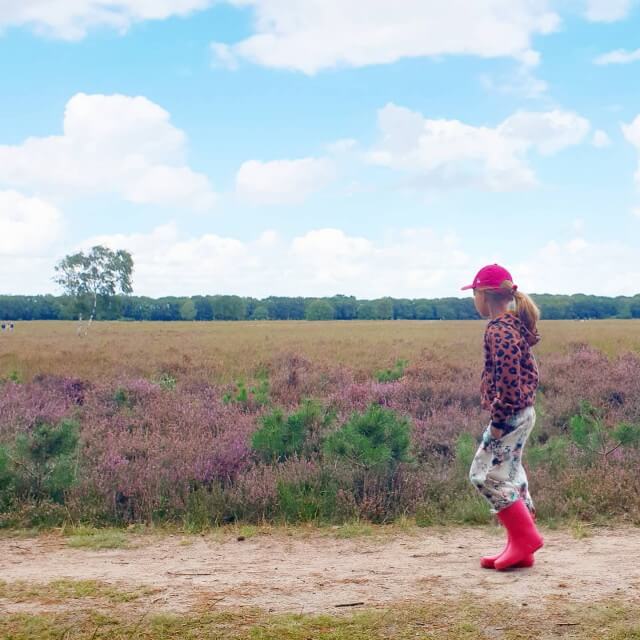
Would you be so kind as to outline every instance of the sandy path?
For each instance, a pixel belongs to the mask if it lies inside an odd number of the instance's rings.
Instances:
[[[576,540],[566,532],[546,532],[546,546],[539,554],[535,568],[501,573],[478,568],[478,553],[495,549],[502,539],[491,529],[452,529],[440,532],[426,529],[413,534],[391,535],[380,540],[368,538],[341,540],[319,535],[301,538],[262,534],[242,542],[231,539],[220,541],[205,537],[192,537],[187,547],[182,537],[136,538],[137,548],[106,551],[73,550],[66,547],[62,538],[46,537],[30,540],[0,539],[0,579],[8,582],[20,580],[43,582],[61,578],[97,580],[136,587],[143,585],[158,588],[158,607],[176,612],[207,603],[221,607],[259,607],[272,611],[314,612],[335,610],[337,604],[362,602],[369,607],[404,600],[439,600],[468,594],[485,599],[527,602],[529,606],[544,606],[552,600],[593,601],[615,596],[622,600],[640,602],[640,529],[600,530],[587,539]],[[19,605],[3,602],[3,610],[18,610]]]

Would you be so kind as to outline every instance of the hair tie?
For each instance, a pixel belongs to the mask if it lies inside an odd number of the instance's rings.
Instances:
[[[518,288],[518,286],[514,284],[512,287],[512,293],[513,293],[517,292]]]

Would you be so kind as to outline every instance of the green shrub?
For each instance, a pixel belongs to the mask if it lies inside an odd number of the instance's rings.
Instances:
[[[615,428],[612,433],[614,440],[617,440],[621,446],[637,448],[640,447],[640,426],[636,425],[631,425],[626,423],[622,423]]]
[[[555,475],[562,470],[566,468],[569,463],[568,450],[569,442],[564,436],[553,436],[545,444],[532,445],[527,449],[526,459],[531,468],[537,468],[546,464]]]
[[[118,407],[122,408],[125,407],[131,408],[133,405],[125,388],[118,388],[115,392],[113,398]]]
[[[349,420],[336,432],[327,438],[324,447],[325,454],[331,457],[343,459],[362,468],[382,468],[392,466],[400,462],[409,460],[410,436],[411,424],[409,420],[398,415],[394,411],[372,404],[365,413],[354,413]]]
[[[257,382],[250,390],[255,402],[259,406],[267,405],[270,401],[270,388],[268,374],[266,371],[259,371],[257,374]]]
[[[69,420],[64,420],[57,425],[40,424],[29,433],[17,435],[13,446],[6,446],[0,449],[0,495],[7,503],[13,496],[22,501],[36,500],[34,501],[49,500],[59,504],[63,504],[65,492],[75,484],[76,478],[78,439],[78,424]]]
[[[569,423],[570,434],[573,442],[582,454],[583,462],[591,465],[598,459],[606,461],[609,455],[622,447],[640,447],[640,426],[623,423],[609,430],[606,426],[599,411],[587,403],[582,403],[580,414],[572,416]]]
[[[231,517],[228,501],[221,486],[214,483],[211,487],[198,487],[189,492],[183,519],[184,525],[186,530],[192,533],[203,531],[211,527],[217,526],[231,519]]]
[[[276,409],[261,418],[262,426],[252,436],[252,448],[264,460],[268,462],[283,461],[292,456],[304,454],[306,445],[311,436],[318,436],[320,431],[329,426],[333,420],[333,414],[326,411],[319,403],[307,399],[296,412],[286,416],[281,409]]]
[[[161,374],[158,380],[158,384],[163,390],[170,391],[174,390],[176,388],[177,380],[175,377],[170,374],[165,372]]]
[[[225,404],[236,403],[247,407],[251,403],[258,406],[263,406],[269,404],[270,400],[270,389],[268,375],[266,371],[260,371],[257,375],[256,384],[248,389],[244,380],[237,380],[234,391],[224,394],[223,401]]]
[[[398,360],[393,368],[378,371],[375,375],[377,381],[381,383],[386,383],[396,381],[400,379],[404,376],[406,367],[408,363],[406,360]]]
[[[605,428],[596,409],[592,407],[587,403],[582,403],[580,414],[571,417],[569,423],[569,430],[573,443],[586,455],[590,457],[599,452],[603,451],[606,444],[607,436]]]
[[[460,474],[467,475],[478,448],[478,445],[475,438],[471,435],[467,433],[463,433],[458,436],[455,446],[455,453],[456,465]]]
[[[291,482],[279,482],[277,487],[278,495],[279,512],[287,523],[308,522],[322,520],[331,520],[336,510],[336,499],[337,489],[334,483],[327,477],[322,477],[317,481],[308,481],[295,483]]]

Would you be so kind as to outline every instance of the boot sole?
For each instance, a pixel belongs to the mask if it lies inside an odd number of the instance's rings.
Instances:
[[[498,571],[503,571],[520,567],[518,566],[525,560],[521,560],[516,563],[512,564],[502,567],[493,567]],[[545,541],[541,540],[539,545],[533,549],[528,553],[532,556],[544,546],[544,542]]]

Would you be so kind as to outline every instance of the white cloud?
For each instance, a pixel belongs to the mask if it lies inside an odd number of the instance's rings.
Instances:
[[[455,293],[473,270],[455,235],[444,235],[428,229],[407,229],[378,242],[357,236],[351,236],[339,229],[315,229],[287,241],[270,229],[253,241],[243,241],[211,234],[195,237],[184,237],[174,224],[158,227],[148,234],[101,236],[90,238],[81,246],[88,247],[99,242],[115,248],[125,248],[132,252],[135,263],[135,291],[142,295],[188,295],[206,293],[233,293],[252,296],[291,295],[324,296],[340,292],[366,297],[393,295],[414,297]]]
[[[627,17],[633,6],[636,0],[587,0],[586,15],[587,19],[594,22],[614,22]]]
[[[169,113],[146,98],[120,95],[88,95],[80,93],[70,99],[65,110],[62,135],[27,139],[20,145],[0,145],[0,183],[14,187],[27,188],[40,192],[77,196],[86,194],[115,193],[132,202],[189,206],[197,210],[210,209],[216,199],[208,179],[185,165],[186,141],[184,133],[171,124]]]
[[[639,162],[637,171],[635,175],[635,179],[640,185],[640,116],[639,114],[631,124],[622,124],[622,129],[624,136],[630,144],[631,144],[635,147],[639,154]]]
[[[236,174],[236,191],[242,197],[254,203],[265,204],[287,203],[292,204],[301,203],[312,194],[325,186],[333,179],[335,172],[333,165],[327,158],[309,158],[295,160],[279,160],[267,162],[252,160],[243,163]]]
[[[38,255],[0,256],[0,289],[17,293],[48,292],[52,290],[51,276],[55,262],[54,256],[99,244],[131,250],[135,263],[135,294],[153,296],[228,293],[250,296],[287,295],[321,296],[342,293],[368,298],[387,296],[416,298],[459,295],[459,287],[470,279],[481,264],[491,261],[503,262],[501,255],[470,255],[458,235],[425,228],[400,229],[376,240],[360,235],[351,235],[339,228],[316,228],[288,240],[270,228],[249,241],[210,233],[189,237],[172,222],[144,233],[93,236],[75,247],[49,249],[50,256]],[[589,240],[579,224],[573,237],[566,241],[553,241],[540,248],[523,251],[520,263],[509,265],[520,287],[527,292],[573,293],[580,292],[608,295],[628,295],[637,293],[640,271],[637,246],[630,242],[602,242]]]
[[[486,90],[508,95],[520,96],[529,99],[538,99],[543,97],[548,91],[548,84],[536,76],[533,72],[531,67],[526,65],[520,65],[516,71],[502,76],[496,76],[488,74],[481,74],[480,81]]]
[[[601,55],[594,60],[594,63],[598,65],[623,64],[628,64],[633,62],[640,61],[640,49],[630,51],[620,49]]]
[[[457,0],[368,0],[365,7],[362,0],[226,0],[235,6],[253,8],[255,18],[255,34],[242,41],[222,48],[214,42],[214,55],[223,60],[243,59],[268,67],[291,69],[312,75],[324,69],[343,66],[358,67],[374,64],[392,63],[403,58],[464,54],[489,58],[512,57],[526,64],[537,64],[538,54],[531,50],[531,39],[538,34],[547,34],[558,28],[559,16],[549,8],[547,0],[484,0],[480,2]]]
[[[410,173],[415,176],[416,184],[443,188],[450,187],[471,186],[500,191],[531,187],[537,183],[534,173],[527,163],[527,155],[532,149],[543,155],[550,155],[570,146],[579,144],[590,130],[590,122],[574,113],[557,110],[546,112],[517,112],[495,127],[469,125],[456,120],[441,120],[426,119],[421,114],[393,104],[389,104],[379,111],[378,118],[381,140],[367,156],[371,163]]]
[[[212,57],[212,66],[215,68],[220,68],[232,70],[237,69],[238,65],[237,59],[233,53],[232,49],[228,44],[213,42],[210,46]]]
[[[564,149],[578,144],[583,141],[590,129],[590,124],[588,120],[573,112],[554,110],[546,112],[532,112],[520,111],[506,119],[498,128],[502,135],[510,138],[519,139],[543,155],[552,155]]]
[[[524,290],[539,293],[581,293],[611,296],[637,294],[640,280],[640,264],[637,259],[638,248],[622,242],[595,242],[579,237],[566,242],[552,241],[512,268]]]
[[[211,5],[213,0],[1,0],[0,5],[0,29],[17,26],[29,26],[37,33],[61,39],[74,40],[83,38],[91,28],[106,27],[122,32],[126,31],[133,23],[145,20],[160,20],[175,16],[185,16],[195,11],[203,9]]]
[[[56,207],[40,198],[28,197],[16,191],[0,191],[0,240],[0,256],[26,256],[36,254],[49,246],[59,237],[62,227],[62,215]]]
[[[603,148],[611,145],[611,140],[607,133],[602,130],[596,130],[593,135],[592,140],[592,145],[597,148]]]
[[[632,209],[632,215],[634,215],[636,217],[640,218],[640,207],[634,207],[636,208]]]

